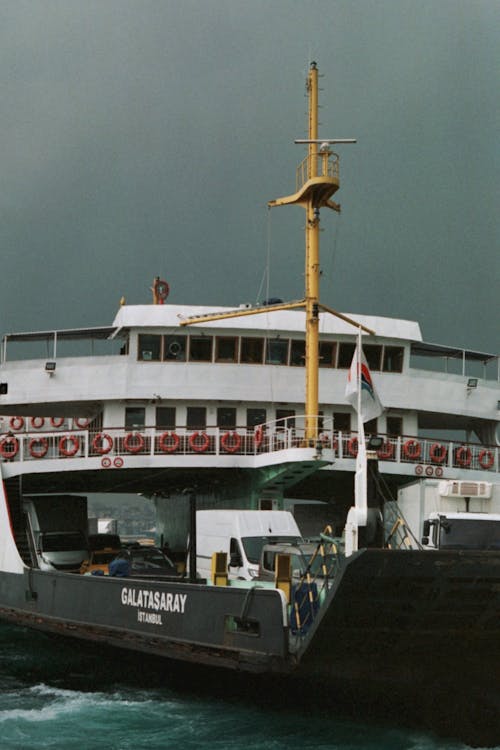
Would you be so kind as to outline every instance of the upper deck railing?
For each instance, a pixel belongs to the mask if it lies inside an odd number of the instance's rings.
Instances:
[[[287,419],[249,429],[241,427],[230,429],[211,427],[197,430],[181,427],[171,430],[152,427],[130,430],[123,427],[95,429],[68,429],[64,427],[57,431],[8,432],[0,436],[0,460],[11,462],[42,462],[50,459],[55,460],[101,458],[103,466],[121,467],[125,457],[155,457],[214,456],[253,456],[304,447],[304,428],[287,426]],[[376,455],[382,462],[407,467],[408,471],[417,475],[441,477],[446,469],[469,470],[494,473],[500,470],[500,447],[453,441],[407,436],[380,435],[384,440]],[[358,436],[356,432],[341,432],[328,427],[321,430],[316,447],[319,453],[332,450],[335,461],[356,459],[358,449]]]

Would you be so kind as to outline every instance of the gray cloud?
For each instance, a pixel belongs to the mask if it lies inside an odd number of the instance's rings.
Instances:
[[[149,302],[151,279],[159,273],[170,281],[172,302],[231,304],[256,300],[270,243],[272,295],[300,297],[303,283],[303,217],[298,209],[266,210],[267,200],[293,191],[295,167],[304,154],[293,142],[306,128],[304,84],[308,63],[314,56],[322,74],[322,134],[358,137],[358,145],[341,148],[341,217],[322,213],[323,298],[329,305],[347,311],[418,319],[427,340],[497,352],[500,272],[498,205],[499,129],[498,64],[500,5],[492,0],[378,0],[265,0],[157,1],[106,0],[23,2],[7,0],[0,5],[0,217],[1,276],[0,281],[0,324],[3,331],[104,324],[111,321],[122,293],[130,303]]]

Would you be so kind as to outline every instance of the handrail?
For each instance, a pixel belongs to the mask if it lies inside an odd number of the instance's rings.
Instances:
[[[252,429],[239,426],[232,428],[209,427],[196,429],[178,425],[175,430],[161,429],[151,426],[133,428],[117,427],[48,430],[40,429],[0,433],[0,459],[6,462],[80,459],[110,455],[122,457],[148,455],[152,456],[199,455],[223,456],[236,455],[251,456],[304,447],[305,424],[304,415],[295,415],[259,425]],[[394,436],[382,434],[383,443],[376,453],[388,471],[390,464],[412,467],[416,476],[443,476],[445,469],[475,470],[486,474],[500,471],[500,450],[498,446],[407,436]],[[317,451],[324,454],[328,452],[337,461],[355,461],[358,448],[358,436],[356,431],[344,432],[333,430],[333,420],[318,416],[313,419],[322,420],[316,447]]]

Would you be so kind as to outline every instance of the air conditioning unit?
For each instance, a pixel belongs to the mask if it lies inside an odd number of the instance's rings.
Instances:
[[[468,497],[487,499],[491,498],[492,492],[492,483],[481,481],[461,481],[449,480],[440,482],[438,490],[441,497],[463,498]]]

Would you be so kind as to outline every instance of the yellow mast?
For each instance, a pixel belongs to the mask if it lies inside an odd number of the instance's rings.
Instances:
[[[310,66],[307,82],[307,88],[309,104],[308,113],[308,140],[295,142],[308,143],[308,154],[297,170],[297,192],[293,195],[270,202],[269,206],[288,205],[302,205],[306,211],[305,234],[305,300],[306,322],[306,393],[305,410],[306,414],[305,437],[307,445],[313,443],[317,438],[319,347],[319,311],[321,306],[319,302],[319,281],[320,275],[319,252],[320,208],[324,206],[339,211],[339,206],[329,199],[339,188],[338,156],[330,150],[330,143],[339,141],[331,140],[321,142],[318,138],[318,67],[314,61]]]

